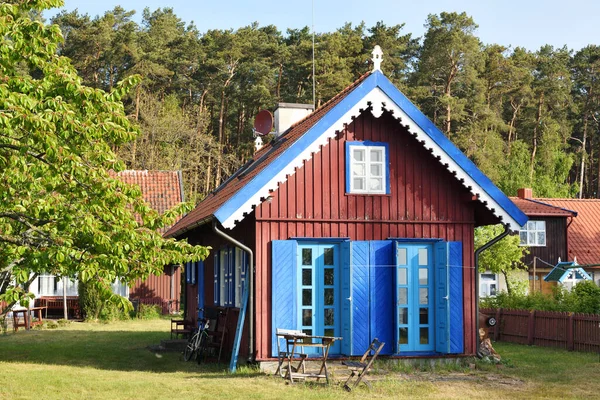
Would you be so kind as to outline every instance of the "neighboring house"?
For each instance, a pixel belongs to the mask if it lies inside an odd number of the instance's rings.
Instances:
[[[181,173],[177,171],[126,170],[118,173],[111,173],[111,176],[116,177],[126,183],[140,186],[144,200],[148,202],[152,208],[162,214],[167,210],[184,201],[183,183]],[[181,291],[181,268],[173,266],[165,266],[164,274],[157,276],[152,275],[144,281],[137,279],[130,288],[125,284],[117,281],[113,286],[113,291],[118,294],[140,303],[160,305],[165,313],[178,311]],[[78,296],[77,281],[62,279],[49,275],[42,274],[30,285],[30,291],[37,297],[39,304],[52,304],[48,301],[63,297],[63,286],[66,282],[66,294],[71,298]],[[169,227],[160,230],[161,234],[165,232]]]
[[[331,355],[361,355],[375,336],[385,343],[383,354],[399,356],[474,355],[477,349],[474,250],[474,227],[502,222],[515,231],[527,221],[525,215],[384,76],[375,63],[374,71],[366,74],[311,114],[288,128],[275,126],[279,136],[257,152],[251,160],[170,229],[165,236],[188,239],[191,244],[210,245],[213,250],[204,262],[191,265],[186,305],[187,318],[196,318],[196,309],[218,305],[236,309],[242,294],[240,282],[251,282],[248,314],[240,352],[262,362],[277,356],[275,328],[299,329],[310,334],[344,337],[331,348]],[[231,239],[248,246],[256,263],[248,269],[248,259]],[[223,229],[229,237],[225,239],[217,234]]]
[[[533,277],[533,257],[538,256],[536,265],[537,283],[536,290],[540,291],[540,282],[560,260],[564,262],[577,260],[578,264],[591,276],[595,283],[600,284],[600,199],[568,199],[534,198],[531,189],[520,189],[518,198],[510,198],[530,219],[526,228],[529,233],[533,221],[537,221],[535,228],[537,237],[541,237],[542,231],[545,236],[545,245],[528,233],[528,245],[535,244],[529,248],[530,252],[525,261],[529,266],[530,276]],[[541,285],[543,292],[548,293],[554,285],[543,283]],[[524,242],[525,234],[523,228],[522,233],[522,242]],[[538,222],[543,222],[538,228]]]
[[[569,237],[568,233],[575,217],[577,217],[577,212],[561,206],[550,204],[550,199],[533,199],[531,188],[518,189],[518,196],[510,198],[529,219],[527,223],[519,230],[520,244],[528,247],[529,253],[523,258],[523,262],[528,266],[528,274],[524,274],[524,278],[528,276],[530,284],[530,292],[537,291],[550,294],[555,283],[549,283],[543,279],[557,263],[574,259],[569,253]],[[504,290],[506,286],[501,286],[499,290]]]

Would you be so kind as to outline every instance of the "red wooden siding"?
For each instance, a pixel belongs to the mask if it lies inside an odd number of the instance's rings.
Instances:
[[[205,308],[214,307],[214,288],[213,284],[214,274],[214,254],[222,248],[231,244],[215,234],[210,223],[200,226],[179,239],[187,239],[190,244],[208,246],[212,247],[208,257],[204,262],[204,273],[205,277],[204,300]],[[254,237],[253,230],[254,222],[252,217],[247,217],[231,231],[227,231],[226,233],[252,248],[254,241]],[[192,285],[186,284],[186,307],[186,319],[191,319],[196,325],[197,321],[198,288],[197,285]],[[233,344],[239,313],[239,309],[230,310],[228,318],[227,329],[228,330],[225,348],[226,353],[230,352]],[[244,330],[240,348],[239,358],[248,356],[248,333],[250,316],[247,314],[245,320]]]
[[[475,205],[469,192],[410,134],[386,111],[378,120],[366,112],[326,145],[273,192],[271,198],[255,208],[256,222],[256,328],[257,360],[269,358],[271,323],[271,240],[286,240],[291,237],[348,237],[352,240],[382,240],[390,237],[413,238],[441,238],[448,241],[462,241],[463,247],[464,273],[465,353],[475,354],[476,340],[474,330],[474,305],[473,232],[475,224]],[[345,142],[357,140],[389,143],[391,195],[345,195]]]
[[[139,299],[141,303],[148,304],[163,304],[172,301],[178,304],[181,292],[181,267],[174,267],[174,272],[172,275],[170,266],[164,266],[164,273],[159,276],[151,275],[144,281],[140,279],[134,281],[129,290],[129,295],[130,299]],[[173,311],[178,311],[178,309],[173,309]],[[164,312],[168,312],[165,308]]]

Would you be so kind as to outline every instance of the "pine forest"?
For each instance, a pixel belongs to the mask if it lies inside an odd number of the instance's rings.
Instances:
[[[536,197],[600,198],[600,46],[593,45],[577,50],[546,45],[534,51],[514,45],[484,43],[477,37],[477,23],[465,13],[443,13],[427,17],[424,37],[415,37],[401,25],[387,26],[382,23],[371,26],[347,24],[333,32],[315,33],[315,102],[318,107],[370,69],[371,50],[377,43],[384,51],[383,73],[399,88],[508,195],[514,196],[519,187],[531,187]],[[182,170],[187,198],[196,202],[216,188],[254,153],[253,118],[262,109],[273,111],[278,102],[313,103],[312,31],[308,28],[282,30],[274,25],[262,26],[258,23],[235,29],[200,31],[192,24],[187,24],[170,9],[143,10],[140,25],[133,20],[134,12],[117,7],[101,16],[92,17],[74,12],[62,12],[51,20],[62,29],[64,40],[59,52],[71,59],[85,85],[110,91],[119,81],[133,75],[141,75],[141,82],[125,99],[126,113],[139,126],[142,134],[137,139],[115,149],[129,169]]]

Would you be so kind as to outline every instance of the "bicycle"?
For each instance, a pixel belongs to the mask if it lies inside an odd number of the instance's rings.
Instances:
[[[199,364],[204,354],[205,354],[208,342],[208,335],[209,321],[204,319],[200,321],[202,328],[195,329],[192,335],[188,341],[183,355],[184,357],[184,361],[188,361],[192,359],[197,359]]]

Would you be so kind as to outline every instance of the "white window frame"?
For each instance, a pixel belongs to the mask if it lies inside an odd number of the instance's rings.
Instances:
[[[546,221],[540,220],[529,220],[521,229],[519,234],[520,238],[520,246],[539,247],[546,247],[547,243],[546,230]],[[541,243],[539,233],[544,234],[540,237],[543,237],[543,243]]]
[[[498,275],[487,271],[487,272],[480,274],[480,297],[495,297],[499,292]],[[494,291],[492,294],[492,286],[494,286]]]
[[[219,286],[220,284],[219,293],[219,304],[217,305],[224,306],[228,303],[226,301],[227,297],[227,289],[228,287],[226,281],[227,266],[229,255],[229,248],[223,248],[220,250],[219,263]]]
[[[347,156],[347,169],[348,179],[347,192],[350,194],[388,194],[388,181],[389,177],[387,147],[382,143],[365,144],[362,142],[349,142]],[[380,189],[370,189],[372,179],[381,179]],[[371,161],[371,151],[378,151],[381,156],[380,161]],[[365,188],[355,188],[355,179],[362,179]],[[354,156],[355,152],[360,152],[364,154],[361,161],[355,161]],[[372,174],[372,167],[380,166],[381,175],[376,175]],[[362,166],[363,171],[362,175],[357,173],[360,166]]]

